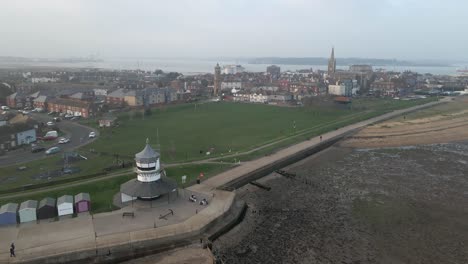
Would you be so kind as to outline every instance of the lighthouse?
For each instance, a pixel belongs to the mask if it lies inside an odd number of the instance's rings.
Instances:
[[[177,190],[177,184],[172,180],[166,177],[165,176],[160,163],[160,154],[151,147],[147,138],[146,144],[143,150],[135,154],[135,168],[136,178],[129,181],[121,185],[120,189],[121,197],[121,201],[124,203],[135,199],[146,200],[151,200],[156,199],[163,195],[168,194]]]

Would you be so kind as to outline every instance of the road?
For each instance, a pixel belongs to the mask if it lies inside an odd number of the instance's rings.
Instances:
[[[90,132],[93,131],[97,134],[99,133],[96,130],[73,121],[64,120],[56,123],[57,127],[67,135],[64,136],[71,139],[69,143],[65,144],[60,144],[56,143],[55,145],[59,145],[61,149],[61,154],[65,151],[70,151],[89,143],[93,140],[88,138]],[[31,149],[28,145],[25,149],[19,149],[11,151],[0,157],[0,167],[3,167],[16,164],[19,164],[36,160],[47,157],[44,152],[35,153],[31,153]],[[39,122],[47,123],[48,121],[52,121],[53,117],[49,116],[46,114],[31,113],[30,116]],[[37,136],[43,136],[42,134]]]
[[[271,155],[263,157],[250,161],[245,162],[227,171],[221,173],[208,179],[203,182],[205,186],[211,186],[213,189],[224,185],[244,175],[267,165],[278,161],[299,151],[321,144],[323,140],[318,136],[306,141],[302,142],[280,150]],[[451,101],[450,97],[440,101],[412,107],[395,111],[363,121],[323,134],[323,139],[326,140],[367,126],[371,124],[379,122],[411,112]],[[124,175],[129,173],[133,170],[129,169],[129,170],[118,172],[104,176],[50,187],[19,193],[4,195],[0,195],[2,199],[18,197],[66,188],[92,182],[104,180]],[[192,164],[215,163],[220,163],[215,161],[209,159],[182,163],[168,164],[163,167],[168,167]],[[223,164],[231,164],[229,163],[222,163]]]

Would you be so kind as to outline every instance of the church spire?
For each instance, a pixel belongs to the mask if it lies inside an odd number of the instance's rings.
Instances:
[[[328,62],[328,76],[331,76],[329,77],[334,78],[334,76],[336,69],[336,61],[334,53],[334,47],[332,47],[331,55]]]

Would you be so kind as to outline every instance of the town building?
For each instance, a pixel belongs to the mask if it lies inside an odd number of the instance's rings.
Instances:
[[[334,78],[334,75],[336,71],[336,61],[334,53],[334,48],[333,46],[331,53],[331,55],[328,62],[328,76],[332,78]]]
[[[133,90],[126,93],[124,97],[124,101],[128,106],[132,107],[147,106],[145,107],[172,103],[178,100],[177,92],[175,90],[168,88],[162,88],[150,87],[140,90]]]
[[[221,90],[224,91],[235,89],[238,90],[242,89],[242,82],[240,81],[223,81],[221,84]]]
[[[240,65],[227,65],[223,66],[223,73],[226,74],[236,74],[244,72],[245,69]]]
[[[32,128],[28,125],[7,125],[1,127],[0,132],[0,150],[8,150],[17,148],[18,146],[25,145],[35,142],[37,140],[36,135],[36,129]]]
[[[47,77],[32,77],[31,80],[32,83],[50,83],[59,81],[59,78],[51,77],[53,78]]]
[[[143,150],[135,155],[136,168],[135,170],[137,177],[121,185],[120,190],[122,203],[123,203],[138,199],[143,200],[151,200],[156,199],[164,195],[169,195],[173,192],[177,192],[177,186],[176,182],[166,177],[165,172],[162,168],[160,162],[160,154],[153,149],[149,144],[149,140],[147,138],[145,147]]]
[[[253,93],[255,94],[250,94],[249,99],[250,102],[255,103],[267,103],[269,98],[268,95],[264,94],[259,94]]]
[[[373,71],[373,69],[371,65],[359,64],[361,65],[351,65],[349,66],[349,70],[350,72],[363,73],[372,73]]]
[[[272,79],[278,79],[280,77],[281,73],[281,69],[280,67],[275,65],[270,65],[272,66],[268,66],[266,70],[267,74],[271,76]]]
[[[127,92],[124,88],[121,88],[114,91],[113,91],[106,95],[106,103],[110,106],[116,107],[120,107],[124,106],[125,98],[125,96]]]
[[[48,97],[44,95],[40,95],[42,96],[39,96],[33,100],[33,107],[36,108],[47,109],[47,105]]]
[[[8,107],[13,108],[21,108],[25,107],[26,103],[26,96],[17,92],[14,93],[6,97],[6,103]]]
[[[86,118],[94,116],[95,110],[95,106],[93,102],[77,100],[59,98],[49,99],[48,104],[48,110],[52,112],[63,113],[69,114],[75,116],[80,116]]]
[[[111,115],[106,115],[101,118],[100,118],[98,122],[99,122],[99,127],[110,127],[114,126],[116,119],[116,117]]]
[[[214,96],[218,96],[219,92],[221,89],[221,69],[218,63],[217,63],[214,70],[215,70],[214,77],[213,95]]]
[[[374,94],[380,96],[392,96],[392,97],[398,94],[398,90],[394,82],[388,81],[376,81],[371,84],[370,91]]]

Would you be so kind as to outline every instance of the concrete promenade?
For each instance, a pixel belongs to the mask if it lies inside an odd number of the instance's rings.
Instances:
[[[197,197],[209,197],[209,206],[203,206],[193,203],[189,203],[193,206],[172,204],[166,206],[154,208],[136,208],[126,207],[118,211],[93,215],[83,214],[78,217],[51,222],[27,223],[16,226],[0,228],[0,263],[44,263],[47,257],[47,263],[62,263],[66,262],[87,263],[97,260],[112,263],[114,259],[125,258],[126,254],[137,251],[144,252],[146,248],[157,247],[168,248],[177,243],[177,239],[184,241],[192,241],[194,236],[198,239],[202,236],[205,229],[228,213],[234,201],[235,194],[227,191],[216,190],[209,193],[197,193]],[[17,258],[9,257],[9,244],[15,241]],[[135,211],[135,218],[122,217],[122,211]],[[167,213],[169,207],[174,209],[174,215],[170,215],[165,219],[161,219],[160,216]],[[178,202],[186,201],[183,196]]]
[[[404,114],[450,101],[450,97],[443,100],[413,107],[394,111],[363,121],[323,134],[321,140],[319,135],[311,139],[286,148],[278,151],[270,155],[251,161],[244,162],[239,166],[219,174],[204,181],[203,184],[209,186],[214,189],[223,186],[227,185],[231,182],[243,176],[286,158],[302,151],[318,146],[327,141],[347,134],[362,128],[371,124],[387,120]]]
[[[395,111],[329,132],[322,135],[322,139],[315,137],[256,160],[243,163],[239,166],[208,179],[199,184],[187,188],[187,192],[194,192],[211,198],[209,205],[185,216],[182,215],[191,209],[187,209],[186,205],[181,205],[180,209],[175,212],[174,222],[165,223],[157,217],[167,211],[166,206],[158,209],[137,209],[135,219],[122,219],[122,210],[129,210],[128,206],[116,212],[99,214],[92,216],[84,214],[72,219],[65,219],[55,222],[21,224],[17,226],[0,228],[0,263],[43,263],[47,257],[47,263],[58,263],[65,262],[88,263],[92,261],[112,262],[113,258],[123,257],[130,252],[142,252],[146,249],[158,246],[164,248],[164,244],[173,245],[178,241],[193,241],[193,237],[198,237],[215,222],[223,221],[235,203],[235,193],[217,189],[248,174],[289,157],[299,152],[322,145],[326,141],[342,136],[374,123],[382,121],[407,113],[442,103],[446,100]],[[8,251],[11,242],[15,242],[17,258],[10,258]]]

